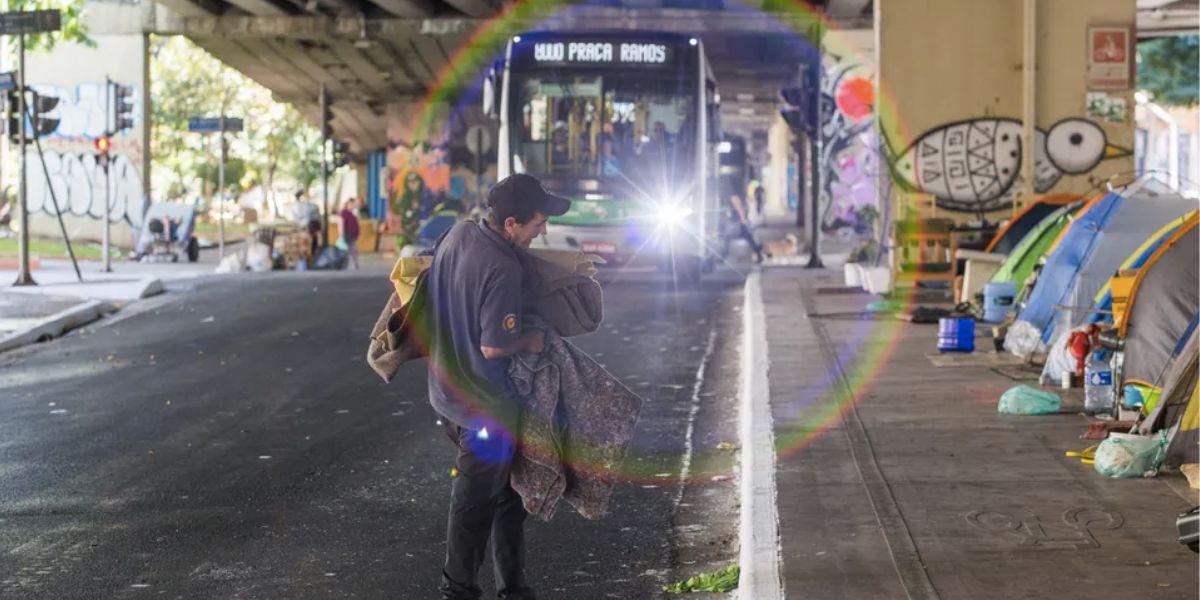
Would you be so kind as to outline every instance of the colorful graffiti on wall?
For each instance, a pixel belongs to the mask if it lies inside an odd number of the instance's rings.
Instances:
[[[495,180],[495,168],[492,164],[481,178],[467,163],[472,162],[463,155],[464,148],[453,148],[449,141],[415,144],[394,140],[388,147],[385,194],[387,198],[385,219],[388,231],[397,235],[397,245],[415,242],[419,226],[439,207],[456,207],[461,212],[469,211],[478,201]]]
[[[905,190],[933,194],[939,207],[957,211],[982,213],[1011,207],[1014,197],[1022,189],[1022,122],[1008,118],[977,118],[947,124],[924,132],[907,148],[900,152],[888,148],[893,177]],[[1034,190],[1039,193],[1049,192],[1064,175],[1084,175],[1096,168],[1103,160],[1131,155],[1130,150],[1108,143],[1104,130],[1097,124],[1083,118],[1068,118],[1055,123],[1049,130],[1035,129]]]
[[[386,217],[388,230],[398,235],[397,244],[402,246],[414,238],[419,222],[432,212],[439,196],[444,197],[449,190],[450,168],[447,149],[444,145],[434,145],[422,143],[411,145],[401,142],[390,144],[387,163],[388,169],[386,192],[388,200]]]
[[[874,86],[869,75],[863,74],[860,65],[841,63],[836,57],[826,65],[822,83],[821,127],[821,163],[824,167],[820,202],[822,207],[821,230],[826,234],[846,238],[871,234],[873,215],[878,214],[876,205],[877,163],[873,140]]]
[[[29,191],[28,199],[31,213],[41,212],[54,217],[59,209],[64,215],[97,220],[104,219],[106,198],[110,204],[110,223],[126,222],[135,227],[140,226],[146,202],[143,177],[140,168],[145,149],[138,139],[140,128],[140,108],[134,105],[135,131],[128,131],[114,137],[111,163],[108,175],[97,164],[93,149],[93,140],[105,131],[105,82],[84,82],[70,88],[56,85],[38,84],[33,86],[40,95],[57,97],[60,101],[46,116],[59,120],[57,127],[42,139],[44,154],[40,156],[32,146],[27,152]],[[136,102],[141,94],[133,93]],[[40,162],[44,158],[45,170]]]

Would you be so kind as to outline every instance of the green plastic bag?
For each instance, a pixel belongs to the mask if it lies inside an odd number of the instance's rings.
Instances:
[[[1110,478],[1139,478],[1155,474],[1157,467],[1163,462],[1168,441],[1165,430],[1149,436],[1113,433],[1098,446],[1095,455],[1094,467],[1097,473]]]
[[[1001,396],[998,406],[999,414],[1018,415],[1034,415],[1055,414],[1059,412],[1061,404],[1061,400],[1058,395],[1026,385],[1018,385],[1008,390]]]

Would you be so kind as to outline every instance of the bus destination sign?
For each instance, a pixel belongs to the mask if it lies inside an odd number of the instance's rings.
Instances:
[[[668,64],[672,59],[670,46],[662,43],[599,41],[539,41],[533,43],[533,63],[538,64],[571,64],[600,66],[611,65],[632,65],[659,66]]]

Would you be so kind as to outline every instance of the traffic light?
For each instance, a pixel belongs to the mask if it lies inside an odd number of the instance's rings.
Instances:
[[[113,133],[120,132],[128,129],[132,129],[134,125],[134,104],[133,99],[134,89],[132,85],[122,85],[115,82],[111,84],[113,99]]]
[[[333,160],[332,169],[336,170],[336,169],[346,165],[349,163],[349,144],[345,142],[339,142],[335,141],[333,144]]]
[[[331,107],[332,103],[327,91],[322,86],[319,99],[321,118],[321,128],[322,136],[325,140],[331,138],[333,133],[332,127],[333,115]]]
[[[20,119],[20,108],[18,92],[14,90],[6,92],[5,101],[7,118],[5,126],[5,131],[12,143],[19,143],[21,122]]]
[[[32,121],[34,134],[39,137],[47,135],[56,130],[61,119],[48,117],[48,114],[56,108],[60,101],[60,98],[56,96],[44,96],[33,91],[31,104],[33,111],[33,117]]]
[[[26,114],[32,117],[26,123],[27,142],[32,141],[34,137],[45,136],[57,129],[60,120],[56,118],[50,118],[47,114],[56,108],[60,99],[55,96],[43,96],[31,90],[26,97]],[[12,143],[19,143],[21,127],[20,114],[21,109],[20,97],[15,89],[7,93],[5,98],[7,117],[6,130]]]
[[[107,168],[109,161],[109,153],[111,145],[111,138],[106,134],[95,138],[94,143],[94,147],[96,151],[96,155],[97,163],[102,167]]]
[[[781,95],[787,106],[781,109],[781,115],[791,130],[798,133],[815,134],[816,130],[817,116],[815,108],[817,104],[811,91],[803,87],[794,87],[781,90]]]

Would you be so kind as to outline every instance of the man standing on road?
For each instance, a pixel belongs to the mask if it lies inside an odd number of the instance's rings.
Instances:
[[[523,328],[523,268],[517,253],[546,231],[547,217],[565,214],[570,201],[547,193],[535,177],[517,173],[497,183],[488,194],[488,217],[481,222],[464,221],[452,228],[438,246],[428,274],[430,347],[429,399],[459,451],[448,520],[447,548],[440,589],[444,600],[477,600],[482,594],[475,581],[490,537],[498,598],[504,600],[532,600],[534,596],[525,579],[523,523],[527,515],[520,498],[509,483],[521,406],[508,378],[511,355],[526,351],[541,352],[545,340],[542,331]]]

